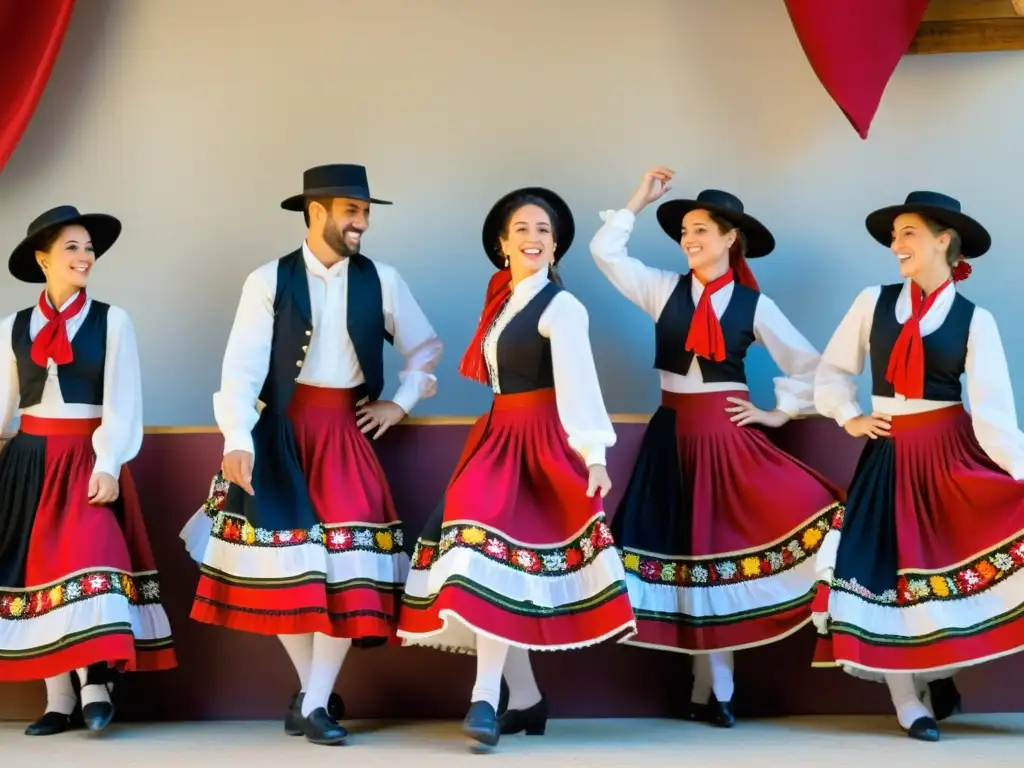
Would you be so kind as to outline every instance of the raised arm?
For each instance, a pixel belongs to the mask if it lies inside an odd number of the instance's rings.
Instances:
[[[1024,438],[1018,426],[1013,392],[1006,359],[998,328],[992,314],[976,306],[969,333],[966,366],[966,382],[973,426],[976,438],[984,451],[996,464],[1017,480],[1024,480]]]

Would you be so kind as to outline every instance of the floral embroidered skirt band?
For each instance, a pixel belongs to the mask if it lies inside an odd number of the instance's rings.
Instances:
[[[821,602],[827,611],[829,634],[819,640],[815,665],[839,665],[854,675],[877,680],[886,672],[912,672],[935,677],[949,676],[955,669],[1024,650],[1024,486],[995,465],[976,442],[969,415],[960,404],[914,415],[892,417],[891,437],[867,442],[853,479],[837,552],[823,552],[819,570],[834,566],[834,577]]]
[[[696,653],[742,649],[779,641],[809,623],[816,581],[815,556],[835,521],[842,518],[843,491],[774,445],[758,428],[737,427],[730,419],[728,397],[749,397],[747,392],[685,394],[663,393],[663,402],[647,428],[633,472],[612,524],[614,538],[621,550],[631,602],[637,617],[638,635],[629,643],[673,651]]]
[[[630,636],[636,627],[626,591],[623,570],[604,519],[600,496],[587,498],[588,470],[570,446],[560,423],[552,388],[519,394],[497,395],[490,413],[479,419],[472,430],[445,496],[417,542],[403,600],[399,634],[409,645],[427,645],[458,652],[474,653],[477,633],[528,649],[558,651]]]
[[[402,526],[396,515],[387,481],[371,444],[356,425],[356,391],[312,387],[299,384],[284,414],[264,409],[253,433],[255,448],[253,496],[215,475],[209,498],[180,533],[192,558],[199,563],[201,575],[191,615],[197,621],[260,634],[301,634],[314,632],[352,639],[357,646],[394,642],[401,588],[408,571],[409,556],[404,552]]]
[[[121,470],[119,499],[110,506],[90,505],[88,489],[95,462],[91,438],[100,419],[44,419],[22,415],[20,431],[0,453],[0,682],[42,679],[98,663],[123,671],[154,671],[175,668],[176,660],[168,619],[160,601],[160,587],[135,487],[127,467]]]

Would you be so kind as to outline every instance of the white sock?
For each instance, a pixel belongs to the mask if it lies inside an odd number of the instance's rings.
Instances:
[[[900,725],[905,729],[909,729],[914,722],[922,717],[931,717],[931,715],[920,699],[915,685],[914,676],[910,673],[886,673],[885,677]]]
[[[300,681],[301,691],[305,692],[309,684],[309,679],[313,656],[313,633],[306,634],[279,635],[278,638],[284,647],[296,671]]]
[[[528,650],[517,646],[509,646],[504,666],[504,676],[508,685],[509,691],[508,710],[524,710],[533,706],[541,701],[542,696],[534,676]]]
[[[70,674],[65,673],[45,679],[47,698],[46,712],[52,712],[69,715],[73,712],[76,705],[76,699]]]
[[[707,654],[695,654],[693,658],[692,666],[693,672],[693,684],[690,701],[695,704],[702,705],[708,704],[711,695],[712,687],[711,665]]]
[[[326,708],[346,655],[353,642],[348,638],[334,638],[317,632],[313,635],[312,658],[308,680],[301,708],[301,714],[306,717],[317,708]]]
[[[710,666],[712,688],[716,698],[721,703],[726,703],[732,700],[734,692],[734,655],[732,651],[707,653]]]
[[[89,704],[96,703],[111,703],[110,692],[107,686],[101,683],[87,684],[88,674],[88,668],[79,668],[77,672],[81,686],[80,698],[83,708]]]
[[[508,644],[502,641],[483,636],[476,635],[476,651],[477,667],[476,680],[471,696],[471,702],[486,701],[497,710],[500,693],[500,682],[509,648]]]

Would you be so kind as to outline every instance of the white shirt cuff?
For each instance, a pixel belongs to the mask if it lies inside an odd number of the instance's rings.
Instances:
[[[239,450],[254,454],[254,445],[251,433],[247,432],[236,432],[230,434],[225,437],[225,442],[224,453],[225,455],[233,451]]]

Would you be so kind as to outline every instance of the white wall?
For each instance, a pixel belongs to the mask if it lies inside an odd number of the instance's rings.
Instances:
[[[279,210],[280,199],[299,190],[304,167],[327,162],[362,162],[369,166],[372,189],[397,205],[375,209],[365,252],[399,267],[447,344],[438,393],[418,414],[470,414],[487,407],[487,390],[457,376],[457,362],[475,326],[489,269],[479,246],[479,224],[494,199],[514,186],[543,183],[564,194],[577,214],[578,238],[561,272],[591,311],[592,337],[608,405],[613,412],[649,412],[657,401],[652,325],[599,275],[586,250],[601,209],[623,205],[646,167],[667,163],[678,170],[676,192],[689,195],[710,186],[734,190],[775,233],[780,246],[773,256],[754,265],[762,286],[820,348],[858,291],[867,284],[898,279],[894,259],[867,236],[862,219],[875,206],[901,201],[909,189],[933,188],[955,195],[991,228],[996,247],[978,263],[964,293],[993,311],[1001,328],[1013,376],[1024,394],[1024,354],[1012,339],[1020,327],[1021,243],[1023,239],[1021,162],[1009,160],[1024,123],[1024,53],[906,57],[891,82],[868,141],[861,141],[817,82],[796,39],[781,0],[374,0],[81,0],[43,101],[16,153],[0,175],[0,239],[5,259],[32,218],[47,207],[65,202],[122,216],[125,234],[94,275],[93,294],[129,309],[141,338],[148,425],[210,424],[222,350],[245,273],[297,246],[302,236],[301,216]],[[682,265],[678,249],[658,230],[652,210],[639,223],[632,251],[654,265]],[[12,311],[35,301],[35,288],[0,279],[0,312]],[[757,398],[769,397],[773,365],[759,350],[752,368]]]

